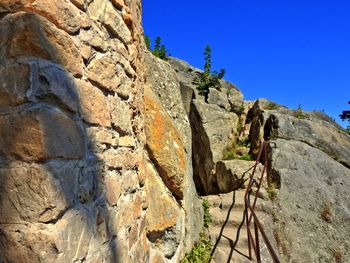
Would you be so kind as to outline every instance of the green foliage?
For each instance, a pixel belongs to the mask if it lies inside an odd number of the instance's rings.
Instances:
[[[244,112],[244,105],[242,104],[238,110],[237,112],[236,110],[236,114],[239,116],[243,114]]]
[[[294,117],[298,118],[299,119],[305,119],[305,114],[304,116],[303,111],[300,104],[299,104],[298,108],[294,113]]]
[[[210,239],[203,231],[200,235],[200,239],[195,245],[190,252],[186,253],[185,257],[181,260],[181,263],[209,263],[211,259],[211,252],[213,248],[213,246],[210,241]]]
[[[204,227],[207,228],[208,228],[211,223],[212,223],[212,219],[209,211],[209,207],[210,207],[208,199],[204,198],[202,202],[202,204],[204,212]]]
[[[223,150],[223,155],[222,159],[224,160],[228,160],[237,159],[237,155],[236,150],[237,152],[237,146],[235,142],[233,142]]]
[[[146,48],[151,51],[151,41],[149,36],[144,36],[145,44],[146,44]]]
[[[240,158],[240,160],[252,161],[253,159],[253,157],[248,153],[243,154]]]
[[[214,88],[218,90],[221,90],[222,86],[220,82],[220,80],[224,77],[225,73],[225,69],[220,69],[220,72],[215,71],[211,71],[212,65],[211,52],[211,48],[208,44],[205,48],[204,53],[205,64],[204,67],[204,72],[200,72],[193,80],[193,84],[196,85],[200,95],[204,96],[206,103],[208,99],[209,89],[210,88]]]
[[[270,200],[273,201],[277,199],[277,193],[276,184],[274,183],[270,183],[267,189],[267,193]]]
[[[264,109],[269,110],[277,110],[279,108],[278,104],[277,104],[273,102],[269,102],[265,105]]]
[[[344,129],[344,131],[345,133],[349,135],[350,135],[350,127],[346,129]]]
[[[343,121],[347,120],[349,123],[349,124],[346,130],[349,135],[350,135],[350,110],[345,110],[341,112],[343,113],[338,116],[343,120],[341,121]],[[348,103],[350,104],[350,100]]]
[[[245,151],[245,149],[249,148],[251,144],[248,136],[241,141],[234,141],[225,148],[224,149],[222,153],[223,157],[222,158],[223,160],[227,160],[238,159],[250,161],[254,159],[253,158],[250,154],[246,153],[244,153]],[[243,152],[242,150],[243,147]]]
[[[211,259],[211,253],[213,249],[213,245],[211,244],[210,239],[206,233],[206,229],[208,228],[212,221],[211,214],[210,216],[209,209],[210,205],[208,199],[204,198],[202,202],[204,213],[203,220],[204,218],[204,224],[202,232],[200,233],[200,237],[199,241],[195,244],[191,251],[185,254],[184,258],[181,261],[181,263],[209,263]]]
[[[166,61],[170,54],[166,48],[166,46],[161,43],[162,41],[160,37],[158,36],[155,41],[154,48],[152,49],[151,45],[151,41],[149,36],[145,36],[144,38],[147,49],[155,56]]]

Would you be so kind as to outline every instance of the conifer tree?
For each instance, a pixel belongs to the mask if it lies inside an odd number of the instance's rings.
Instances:
[[[206,102],[208,101],[209,89],[210,88],[214,88],[218,90],[221,90],[221,85],[220,80],[224,77],[225,71],[224,69],[220,69],[220,72],[215,71],[211,72],[212,64],[211,49],[210,45],[207,45],[204,50],[204,58],[205,62],[204,67],[204,72],[198,73],[198,74],[194,79],[192,84],[196,85],[200,95],[204,96]]]

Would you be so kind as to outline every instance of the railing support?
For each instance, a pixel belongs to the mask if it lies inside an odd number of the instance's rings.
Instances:
[[[262,238],[262,240],[265,244],[274,263],[280,263],[280,261],[259,220],[255,212],[255,208],[258,196],[262,183],[265,173],[267,173],[268,160],[267,149],[268,142],[262,142],[256,160],[253,170],[252,174],[250,176],[248,186],[246,190],[245,197],[245,215],[244,217],[246,221],[248,242],[248,247],[249,259],[253,261],[252,253],[252,249],[253,249],[257,262],[260,263],[261,261],[260,241],[259,236],[260,231]],[[254,198],[253,204],[251,206],[250,196],[252,192],[253,182],[254,184],[254,178],[257,166],[260,162],[264,155],[264,166],[261,174],[257,184],[257,189]],[[253,219],[254,221],[254,239],[250,228]]]

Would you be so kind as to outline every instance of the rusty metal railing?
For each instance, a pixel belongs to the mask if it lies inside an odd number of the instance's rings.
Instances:
[[[257,202],[258,194],[262,185],[263,178],[268,169],[268,161],[267,148],[268,142],[262,142],[260,148],[259,152],[257,156],[256,161],[251,174],[248,185],[245,195],[245,218],[247,229],[248,245],[249,259],[252,260],[252,250],[254,251],[257,262],[260,263],[261,261],[260,234],[261,234],[262,239],[265,244],[274,263],[281,263],[274,249],[265,232],[263,227],[258,218],[255,212],[256,202]],[[254,177],[258,165],[262,160],[264,164],[262,172],[260,176],[256,181]],[[255,185],[257,189],[255,193],[253,202],[251,203],[250,197],[252,192],[252,188]],[[252,225],[254,228],[254,237],[251,229]]]

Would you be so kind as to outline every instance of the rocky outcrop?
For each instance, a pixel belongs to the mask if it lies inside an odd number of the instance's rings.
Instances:
[[[265,206],[267,213],[274,222],[273,228],[273,234],[278,244],[282,259],[289,262],[322,262],[345,261],[350,257],[347,253],[349,246],[345,233],[349,231],[347,222],[350,218],[348,194],[350,179],[349,160],[350,138],[331,118],[320,112],[306,112],[301,109],[293,110],[263,99],[258,99],[247,115],[247,122],[251,123],[250,135],[251,141],[251,153],[256,154],[261,140],[270,140],[269,159],[269,196],[273,195],[272,209],[269,204]]]
[[[215,174],[215,163],[223,158],[223,150],[233,142],[236,140],[236,135],[238,118],[236,114],[228,112],[216,105],[208,104],[203,101],[197,99],[192,101],[190,116],[191,126],[192,124],[193,148],[193,160],[194,176],[197,181],[197,189],[202,193],[216,193],[218,190],[217,182]]]
[[[272,110],[271,102],[267,102],[259,99],[252,108],[251,113],[253,116],[255,115],[250,133],[252,144],[251,152],[256,153],[261,139],[273,139],[278,138],[303,142],[308,144],[323,151],[336,160],[350,168],[350,138],[336,123],[323,113],[319,112],[308,112],[300,110],[291,110],[273,103],[274,107]]]
[[[249,178],[252,174],[255,161],[249,161],[241,160],[235,159],[237,160],[224,160],[217,162],[216,167],[216,175],[219,189],[220,193],[226,193],[231,192],[237,189],[240,189]],[[260,175],[262,171],[262,165],[258,164],[255,173],[256,175]]]
[[[154,191],[145,187],[144,151],[143,96],[142,84],[143,80],[141,10],[140,1],[110,1],[104,0],[84,1],[74,0],[70,1],[23,0],[19,1],[1,1],[0,6],[0,187],[0,262],[148,262],[153,245],[148,240],[146,227],[148,191]]]
[[[349,221],[350,215],[350,196],[349,192],[350,186],[350,170],[339,163],[323,152],[303,142],[291,140],[277,139],[270,143],[271,162],[270,167],[270,184],[273,183],[279,189],[272,214],[275,222],[274,233],[284,258],[287,262],[336,262],[340,260],[347,262],[350,257],[349,253],[350,245],[347,233],[350,231]]]
[[[208,99],[208,103],[204,102],[204,97],[199,95],[196,87],[193,83],[193,79],[202,71],[193,67],[186,62],[175,58],[169,58],[169,62],[175,70],[180,87],[183,103],[190,120],[192,130],[193,160],[194,179],[196,184],[197,190],[202,194],[219,193],[217,178],[215,174],[215,164],[223,158],[223,150],[234,143],[235,143],[238,135],[237,131],[239,119],[236,113],[240,112],[243,102],[243,95],[234,85],[224,80],[220,81],[222,86],[221,91],[214,89],[210,89]]]
[[[178,80],[180,84],[181,93],[184,103],[186,111],[189,112],[191,101],[194,98],[201,100],[204,100],[204,97],[198,95],[198,92],[195,85],[193,84],[193,80],[195,76],[202,71],[199,69],[192,66],[186,62],[177,58],[170,57],[168,61],[176,71]],[[228,111],[232,111],[238,113],[243,103],[243,95],[239,89],[233,84],[225,80],[221,80],[222,89],[219,93],[216,89],[211,89],[209,95],[210,100],[209,103],[214,104],[226,109]]]
[[[178,222],[182,222],[184,232],[180,232],[177,240],[177,244],[184,243],[185,250],[189,250],[197,239],[201,230],[203,217],[202,206],[200,201],[197,195],[193,179],[192,156],[192,148],[191,127],[181,99],[180,87],[176,77],[176,73],[168,63],[155,57],[148,53],[145,54],[146,70],[145,103],[146,109],[145,113],[147,145],[147,150],[159,176],[163,185],[158,187],[161,193],[170,191],[174,197],[172,198],[173,206],[178,207],[180,202],[182,208],[178,218]],[[181,228],[173,226],[175,228],[179,230]],[[169,230],[164,229],[168,234]],[[159,212],[155,210],[155,215]]]

